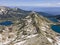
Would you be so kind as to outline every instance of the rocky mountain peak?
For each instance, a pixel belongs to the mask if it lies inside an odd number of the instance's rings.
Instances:
[[[55,43],[57,44],[56,42],[57,40],[54,38],[59,37],[57,36],[58,33],[54,32],[51,28],[51,26],[49,25],[49,23],[54,23],[49,20],[48,19],[40,15],[40,16],[38,14],[34,12],[34,13],[31,12],[30,15],[27,16],[24,20],[26,21],[24,22],[26,24],[26,26],[24,26],[23,30],[25,30],[25,33],[31,35],[33,34],[34,35],[38,34],[40,36],[36,38],[36,37],[32,38],[26,42],[24,45],[27,45],[30,44],[30,45],[37,45],[38,44],[38,45],[41,44],[41,45],[52,45],[52,44],[55,45]],[[37,42],[39,41],[39,43],[34,42],[37,40]],[[33,41],[34,43],[31,42],[29,41]],[[42,42],[44,42],[43,44]],[[34,39],[34,41],[33,40]],[[35,40],[35,39],[37,39]],[[39,39],[41,39],[39,40]],[[46,40],[44,41],[44,40]],[[34,39],[35,38],[35,39]],[[41,40],[41,41],[40,40]],[[31,43],[32,43],[32,44]]]
[[[41,15],[33,11],[30,13],[29,12],[29,16],[28,14],[25,18],[21,18],[21,20],[19,17],[19,20],[14,20],[14,22],[13,20],[14,24],[10,26],[4,26],[2,27],[4,28],[0,27],[1,28],[0,31],[1,33],[0,34],[1,38],[0,36],[0,41],[1,45],[59,45],[60,44],[59,41],[59,37],[58,36],[59,34],[52,30],[51,27],[51,23],[53,23],[53,22],[49,20],[45,17],[44,17]],[[26,13],[23,11],[25,13],[21,13],[22,11],[21,10],[17,11],[15,11],[19,9],[14,8],[16,9],[11,10],[10,9],[8,13],[5,14],[8,15],[13,17],[16,19],[18,19],[14,17],[17,16],[20,17],[19,15],[23,15]],[[1,11],[4,12],[3,10]],[[6,13],[2,13],[4,14]],[[15,15],[15,14],[16,14],[17,15]],[[57,39],[57,40],[56,41],[56,39]]]

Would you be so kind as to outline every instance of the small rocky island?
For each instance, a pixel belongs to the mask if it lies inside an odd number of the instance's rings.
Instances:
[[[22,10],[18,8],[14,8],[12,9],[8,7],[0,7],[0,22],[7,21],[11,21],[14,23],[12,24],[7,26],[5,25],[0,25],[0,45],[60,45],[60,33],[58,33],[54,31],[51,29],[51,25],[57,25],[57,23],[55,23],[49,20],[45,17],[35,12],[25,11]]]

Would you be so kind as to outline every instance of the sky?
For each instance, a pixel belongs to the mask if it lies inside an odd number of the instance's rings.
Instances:
[[[0,6],[33,6],[46,7],[60,7],[60,0],[0,0]]]

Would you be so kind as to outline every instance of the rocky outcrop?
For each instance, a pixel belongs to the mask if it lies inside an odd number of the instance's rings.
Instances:
[[[11,20],[15,19],[16,20],[17,19],[24,18],[24,15],[25,17],[28,13],[25,11],[19,8],[13,8],[2,6],[0,6],[0,18],[1,20],[5,20],[10,19]]]

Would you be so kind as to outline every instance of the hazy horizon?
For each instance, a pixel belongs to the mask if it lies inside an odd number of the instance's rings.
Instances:
[[[13,7],[18,7],[24,10],[30,10],[28,11],[32,10],[40,12],[43,12],[51,14],[56,15],[60,14],[60,0],[0,0],[0,6],[4,6]]]
[[[60,14],[60,7],[42,7],[30,6],[9,6],[12,7],[17,7],[24,10],[29,11],[35,11],[40,12],[44,12],[49,14],[58,15]]]

